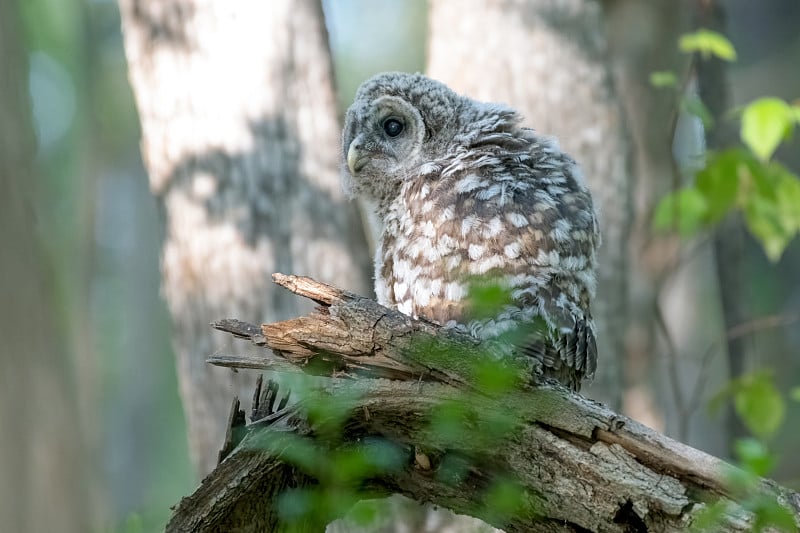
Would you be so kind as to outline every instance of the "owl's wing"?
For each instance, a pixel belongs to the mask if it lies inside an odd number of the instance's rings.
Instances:
[[[547,323],[537,322],[532,331],[522,337],[518,348],[522,353],[534,357],[541,362],[544,377],[553,378],[576,391],[580,390],[582,379],[593,376],[597,365],[597,350],[593,320],[587,313],[575,312],[556,305],[557,299],[549,298],[540,302],[539,307]]]
[[[407,246],[398,246],[399,252],[411,256],[407,262],[430,280],[441,279],[434,292],[441,301],[427,295],[414,301],[417,313],[443,323],[453,320],[465,324],[474,335],[487,340],[530,326],[531,334],[538,316],[548,325],[546,332],[526,339],[514,336],[512,347],[537,358],[546,374],[577,390],[583,377],[591,376],[596,368],[597,356],[594,328],[589,309],[595,281],[595,251],[599,241],[597,222],[589,193],[580,180],[574,161],[551,145],[529,145],[537,139],[527,139],[515,138],[522,146],[499,146],[494,138],[490,146],[482,146],[468,161],[456,160],[443,170],[437,180],[418,180],[418,192],[410,187],[408,205],[417,206],[410,234],[415,241]],[[467,293],[465,281],[476,278],[497,279],[510,290],[512,302],[506,309],[489,319],[471,321],[461,305],[452,307],[442,302],[459,304]],[[417,278],[415,288],[421,293],[435,286],[432,282],[426,285]],[[459,291],[449,291],[450,285],[460,285]]]

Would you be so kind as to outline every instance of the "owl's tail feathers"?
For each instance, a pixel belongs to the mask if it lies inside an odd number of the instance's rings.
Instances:
[[[576,319],[572,328],[548,328],[542,331],[541,326],[528,334],[520,345],[522,353],[536,359],[541,362],[541,376],[545,378],[554,379],[576,392],[580,391],[582,380],[593,377],[597,364],[597,351],[595,335],[591,324],[588,320]]]

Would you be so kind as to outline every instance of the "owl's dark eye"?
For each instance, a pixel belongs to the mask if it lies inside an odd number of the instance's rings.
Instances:
[[[404,127],[403,123],[399,120],[395,118],[387,118],[383,123],[383,128],[386,134],[390,137],[396,137],[403,131]]]

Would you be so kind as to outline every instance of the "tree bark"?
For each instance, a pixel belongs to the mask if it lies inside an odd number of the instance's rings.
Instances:
[[[365,293],[369,264],[361,223],[354,209],[345,202],[339,186],[339,132],[327,37],[318,0],[250,0],[234,3],[211,0],[120,0],[129,72],[142,124],[142,150],[152,190],[164,215],[166,228],[162,257],[163,290],[174,324],[174,340],[180,388],[187,417],[191,455],[198,472],[204,475],[215,465],[217,447],[225,432],[224,419],[232,392],[248,398],[254,383],[252,376],[208,367],[203,359],[225,346],[226,338],[208,332],[207,323],[218,316],[256,316],[270,321],[298,314],[303,304],[273,289],[268,274],[281,268],[310,274]]]
[[[34,167],[36,142],[34,136],[28,87],[28,62],[17,1],[0,0],[0,156],[0,198],[4,199],[0,213],[0,240],[3,244],[0,279],[0,297],[4,303],[0,312],[2,351],[0,356],[0,527],[5,531],[43,531],[84,532],[92,529],[88,486],[86,445],[80,433],[81,421],[78,410],[72,362],[69,353],[65,323],[56,306],[51,268],[41,248],[33,206],[37,176]]]
[[[276,360],[319,375],[338,377],[320,381],[315,392],[331,399],[355,393],[356,399],[343,425],[345,446],[376,435],[395,443],[404,458],[403,466],[366,480],[363,489],[374,495],[398,493],[475,516],[510,531],[684,531],[708,502],[721,499],[735,501],[743,495],[729,487],[726,475],[732,467],[720,460],[675,441],[556,384],[536,385],[529,383],[502,397],[482,392],[469,363],[485,354],[477,342],[455,331],[410,318],[367,299],[305,278],[275,275],[277,283],[318,303],[317,310],[303,317],[259,327],[234,320],[219,321],[214,326],[273,350],[246,357],[216,356],[211,362],[237,367],[275,369]],[[279,396],[273,385],[257,393],[256,416],[236,448],[192,495],[181,501],[166,531],[275,530],[280,522],[275,496],[286,489],[316,484],[314,479],[286,459],[281,451],[292,443],[290,435],[314,436],[316,428],[304,415],[304,407],[315,401],[313,393],[289,408],[275,404]],[[514,426],[500,444],[482,444],[479,438],[449,442],[430,423],[431,410],[444,401],[458,401],[482,416],[471,420],[473,435],[484,435],[492,429],[484,423],[514,412]],[[479,504],[496,476],[513,476],[525,492],[519,512],[503,516]],[[800,520],[800,495],[762,479],[752,489],[783,504]],[[468,459],[468,475],[459,483],[440,475],[449,454]],[[749,531],[752,518],[741,507],[722,517],[721,528],[726,531]],[[419,461],[418,449],[425,450],[427,463]],[[529,369],[519,369],[522,381]]]
[[[620,105],[611,82],[610,68],[607,64],[603,14],[599,3],[592,0],[505,0],[489,2],[477,0],[435,0],[430,3],[429,25],[428,74],[443,81],[458,91],[480,100],[504,102],[520,110],[526,117],[526,122],[540,132],[557,136],[561,144],[582,166],[599,212],[603,242],[599,257],[598,295],[592,310],[598,324],[598,352],[600,356],[596,378],[585,390],[590,395],[618,409],[622,396],[622,367],[626,326],[628,321],[627,303],[628,285],[628,239],[631,223],[631,173],[629,169],[629,143]]]

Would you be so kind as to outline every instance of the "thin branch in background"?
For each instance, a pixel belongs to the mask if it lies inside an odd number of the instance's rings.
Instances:
[[[687,418],[692,416],[699,408],[702,400],[702,393],[708,381],[710,374],[710,365],[714,355],[720,350],[720,342],[718,341],[710,345],[704,354],[701,360],[701,365],[689,400],[687,403]]]
[[[678,356],[676,347],[668,328],[661,309],[656,300],[654,308],[654,315],[657,327],[661,330],[667,346],[666,350],[670,385],[672,389],[674,400],[678,414],[678,439],[685,442],[688,435],[688,418],[682,391],[680,385],[680,379],[678,369]]]
[[[700,239],[696,239],[690,246],[682,247],[676,255],[674,261],[665,268],[666,273],[657,291],[658,297],[654,300],[655,312],[655,320],[657,328],[661,330],[667,345],[666,353],[668,361],[669,378],[679,419],[678,438],[685,442],[688,438],[689,418],[696,408],[693,404],[694,400],[694,393],[690,402],[684,402],[684,396],[680,384],[680,378],[678,368],[678,356],[677,349],[670,333],[663,313],[659,304],[660,296],[664,291],[680,268],[694,259],[709,242],[710,236]],[[703,369],[708,366],[706,359],[711,359],[707,353],[703,359]]]
[[[786,315],[778,314],[758,318],[739,324],[727,330],[726,340],[730,340],[737,339],[741,337],[768,329],[772,329],[785,326],[800,320],[800,315],[794,314]]]
[[[718,352],[725,340],[736,338],[759,331],[783,326],[799,320],[800,316],[792,315],[774,315],[743,323],[729,330],[724,338],[711,344],[705,352],[701,360],[698,376],[688,400],[685,402],[678,368],[678,351],[672,338],[660,308],[657,304],[655,313],[657,324],[663,335],[667,345],[668,367],[670,382],[679,419],[678,434],[680,440],[686,441],[688,437],[690,419],[700,406],[703,391],[710,375],[710,365],[714,355]]]
[[[785,315],[778,314],[761,317],[740,324],[728,330],[725,336],[717,341],[712,343],[705,352],[701,360],[699,372],[688,401],[685,405],[686,410],[683,415],[686,419],[687,428],[689,418],[699,409],[702,399],[702,393],[710,375],[710,365],[714,355],[718,353],[727,341],[766,330],[773,329],[786,326],[800,320],[800,315],[795,314]]]
[[[664,281],[657,291],[661,294],[670,279],[679,272],[680,268],[691,262],[708,244],[711,240],[710,234],[704,234],[704,236],[695,238],[689,245],[679,247],[674,259],[664,270]]]

